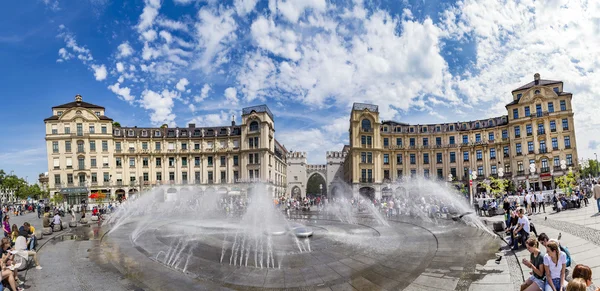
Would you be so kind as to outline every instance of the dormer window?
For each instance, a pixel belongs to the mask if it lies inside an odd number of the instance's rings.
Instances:
[[[258,131],[259,129],[259,125],[257,121],[252,121],[250,124],[250,131]]]
[[[143,129],[142,134],[143,137],[147,137],[147,132],[148,131],[144,130]]]
[[[115,135],[118,136],[120,135],[120,130],[116,129],[118,130],[115,130]]]
[[[218,134],[222,135],[226,135],[227,133],[227,129],[225,128],[221,128],[220,131],[220,133]]]
[[[414,133],[414,127],[412,127],[409,129],[410,133]]]
[[[437,126],[436,129],[437,132],[440,132],[441,131],[441,127],[439,126]]]
[[[200,136],[201,135],[201,131],[196,129],[195,131],[194,129],[194,136]]]
[[[100,112],[98,110],[97,112],[96,110],[95,115],[99,117],[100,116]]]
[[[517,95],[517,100],[519,100],[522,96],[522,94],[520,93],[518,94]]]
[[[181,132],[181,136],[187,136],[187,131],[186,130],[182,130]]]
[[[160,137],[161,136],[161,132],[158,130],[156,131],[155,132],[155,137]]]
[[[173,130],[169,130],[168,133],[168,137],[175,137],[175,132]]]
[[[558,94],[559,92],[559,87],[555,87],[554,86],[553,91]]]
[[[61,116],[63,112],[64,111],[58,111],[57,114],[57,116]]]
[[[133,130],[129,130],[128,132],[128,136],[133,137],[134,135],[134,131]]]

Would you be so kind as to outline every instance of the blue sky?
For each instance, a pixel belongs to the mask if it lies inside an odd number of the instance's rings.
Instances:
[[[578,149],[581,158],[590,158],[599,147],[600,119],[596,113],[600,107],[596,95],[600,90],[600,5],[595,1],[502,1],[498,0],[422,1],[238,0],[152,0],[140,1],[88,0],[7,1],[0,11],[0,87],[2,132],[4,137],[0,143],[0,168],[32,179],[47,170],[43,120],[50,115],[52,106],[72,101],[77,93],[86,101],[107,107],[107,115],[126,126],[183,125],[193,121],[199,126],[228,124],[233,114],[239,123],[241,107],[267,103],[276,117],[276,137],[289,149],[308,152],[310,163],[323,163],[327,150],[340,150],[347,141],[349,108],[354,101],[379,104],[382,118],[411,123],[430,123],[473,119],[506,114],[504,105],[511,100],[510,91],[531,80],[537,71],[546,79],[564,80],[566,91],[573,92]]]

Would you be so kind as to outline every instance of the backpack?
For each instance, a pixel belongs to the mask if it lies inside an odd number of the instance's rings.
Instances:
[[[566,254],[566,267],[570,267],[571,265],[571,256],[569,251],[568,248],[561,245],[560,248],[560,250]]]

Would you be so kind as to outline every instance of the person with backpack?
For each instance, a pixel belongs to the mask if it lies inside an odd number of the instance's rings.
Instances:
[[[544,257],[544,267],[546,274],[546,282],[545,291],[561,291],[565,288],[566,268],[566,254],[559,249],[559,244],[555,241],[549,241],[546,245],[546,249],[547,253]]]
[[[572,262],[572,258],[569,250],[568,247],[564,246],[565,245],[560,244],[559,240],[553,239],[550,239],[545,233],[541,233],[538,237],[539,242],[545,247],[547,248],[547,244],[550,242],[554,242],[558,244],[560,251],[565,253],[566,257],[566,265],[567,269],[565,271],[567,277],[569,273],[569,267],[571,266]],[[559,239],[560,239],[560,233],[559,235]]]

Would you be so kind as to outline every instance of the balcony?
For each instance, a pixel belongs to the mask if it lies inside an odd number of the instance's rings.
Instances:
[[[569,129],[569,127],[563,127],[563,131],[568,131]]]
[[[547,153],[547,149],[545,148],[541,148],[539,151],[540,154],[544,154]]]
[[[467,159],[463,159],[464,162],[468,162],[469,161],[468,157]]]
[[[559,166],[555,166],[553,167],[555,172],[558,171],[562,171],[562,168]]]
[[[565,149],[571,149],[571,145],[565,145]]]
[[[362,128],[361,126],[360,131],[360,132],[369,133],[373,132],[373,129],[371,128]]]
[[[468,142],[464,142],[460,145],[465,146],[469,146],[469,143]]]
[[[534,150],[530,150],[529,149],[528,154],[534,154],[535,153]]]
[[[522,170],[518,171],[517,172],[517,176],[524,176],[525,174],[526,173]]]
[[[116,149],[115,150],[116,153],[120,153],[123,151],[119,148],[118,148]]]
[[[508,158],[509,157],[509,153],[504,153],[503,156],[504,158]]]
[[[515,137],[515,138],[519,138],[522,136],[520,134],[516,134]]]
[[[541,173],[548,173],[550,172],[550,168],[548,167],[542,167],[541,169]]]
[[[496,156],[490,156],[491,161],[492,160],[495,160],[496,158]]]
[[[552,128],[549,130],[553,133],[556,132],[556,128]]]
[[[518,152],[517,151],[516,156],[522,156],[522,152]]]
[[[360,178],[360,183],[373,183],[373,178]]]
[[[510,140],[509,139],[508,137],[503,137],[502,140],[502,142],[506,142]]]
[[[527,136],[530,137],[528,136],[532,136],[532,132],[527,132]]]
[[[557,147],[553,147],[554,152],[555,151],[560,149],[556,146]]]
[[[424,149],[428,149],[431,147],[428,145],[422,145],[422,147],[420,148]]]
[[[537,134],[540,135],[545,135],[545,130],[538,130]]]

